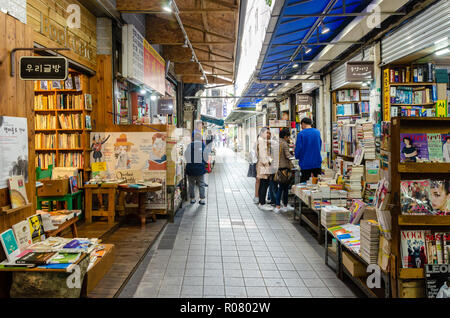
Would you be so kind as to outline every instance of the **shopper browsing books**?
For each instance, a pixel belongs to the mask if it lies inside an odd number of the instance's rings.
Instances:
[[[278,186],[276,196],[276,207],[274,211],[275,213],[292,211],[293,209],[288,203],[288,194],[291,176],[291,172],[292,164],[290,158],[292,157],[289,151],[289,146],[287,142],[289,139],[290,134],[289,129],[285,128],[280,131],[279,138],[279,157],[278,172],[277,170],[275,181],[278,181]],[[283,202],[284,207],[281,209],[281,199]]]
[[[450,162],[450,136],[446,136],[448,137],[445,137],[445,142],[443,146],[443,151],[444,161],[446,162]]]
[[[295,158],[298,159],[301,171],[301,178],[300,182],[305,182],[312,176],[317,177],[321,172],[321,166],[322,162],[321,153],[322,141],[320,136],[320,132],[317,128],[312,128],[312,120],[306,117],[301,120],[301,126],[302,130],[298,133],[295,149]]]
[[[196,202],[195,197],[195,184],[197,184],[199,188],[199,192],[200,200],[198,204],[205,205],[205,185],[204,176],[206,172],[206,166],[207,162],[208,154],[206,147],[202,140],[202,135],[198,132],[193,132],[193,141],[190,143],[185,152],[186,168],[186,173],[188,177],[188,182],[189,192],[191,200],[191,204],[194,204]]]
[[[271,135],[269,128],[263,127],[258,138],[257,143],[257,155],[258,161],[256,167],[257,173],[257,177],[260,181],[258,193],[259,201],[259,208],[263,210],[273,210],[272,206],[266,204],[266,200],[267,190],[270,182],[269,178],[271,173],[271,165],[272,161],[270,141]]]

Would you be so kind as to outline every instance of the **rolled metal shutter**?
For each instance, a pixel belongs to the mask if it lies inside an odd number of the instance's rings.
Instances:
[[[383,38],[381,43],[382,57],[382,64],[388,64],[413,53],[431,46],[436,42],[449,36],[450,22],[450,0],[441,0],[424,11],[400,27],[392,33]]]

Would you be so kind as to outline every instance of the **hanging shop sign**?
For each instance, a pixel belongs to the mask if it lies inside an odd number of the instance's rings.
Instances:
[[[174,113],[174,100],[171,98],[161,98],[158,100],[157,113],[160,115],[170,115]]]
[[[373,62],[361,61],[349,61],[351,62],[347,62],[346,69],[346,81],[349,82],[359,82],[363,81],[372,80],[374,77],[374,64]]]
[[[33,38],[35,42],[45,47],[66,47],[70,49],[64,56],[94,70],[96,68],[97,36],[96,25],[97,27],[97,18],[91,13],[76,0],[45,0],[45,10],[44,11],[42,1],[27,1],[27,24],[32,26],[34,31]],[[75,6],[80,9],[74,11],[70,9]],[[79,26],[75,25],[79,23]]]
[[[166,84],[165,73],[165,61],[152,47],[138,31],[133,25],[126,25],[122,28],[123,54],[123,75],[128,78],[141,84],[143,84],[163,95],[165,95]]]
[[[29,56],[25,57],[21,57],[19,67],[20,65],[20,78],[23,80],[66,80],[68,73],[68,62],[66,58],[62,57],[40,57]]]
[[[296,104],[299,105],[311,105],[312,103],[312,97],[309,95],[300,94],[296,94]]]
[[[185,105],[184,107],[184,111],[187,112],[194,112],[195,108],[193,105]]]

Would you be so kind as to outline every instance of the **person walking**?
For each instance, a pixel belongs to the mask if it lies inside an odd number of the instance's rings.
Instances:
[[[292,156],[289,150],[288,139],[289,141],[290,132],[288,128],[281,129],[279,136],[279,160],[278,169],[277,173],[287,176],[291,174],[292,165],[291,160]],[[274,213],[294,211],[294,208],[288,204],[288,191],[289,193],[290,180],[286,180],[280,181],[279,179],[278,186],[276,196],[276,207]],[[285,207],[281,208],[281,200],[282,200]]]
[[[301,126],[302,130],[298,133],[295,149],[295,158],[299,160],[299,164],[301,171],[301,177],[300,182],[302,183],[307,181],[312,176],[316,177],[322,172],[321,167],[322,162],[321,153],[322,142],[319,129],[312,128],[312,119],[306,117],[301,120]]]
[[[256,165],[258,161],[257,149],[258,141],[256,141],[249,154],[249,170],[247,176],[250,177],[254,177],[255,179],[255,196],[253,200],[254,203],[257,204],[259,203],[259,190],[260,180],[257,176]],[[257,139],[260,138],[258,134]]]
[[[208,152],[204,143],[203,144],[202,135],[198,132],[193,132],[193,140],[188,146],[184,154],[186,162],[186,174],[188,178],[188,184],[189,192],[191,200],[191,204],[194,204],[196,202],[195,197],[195,186],[197,183],[199,190],[199,198],[200,196],[199,204],[205,205],[205,198],[206,200],[205,191],[205,185],[204,176],[206,173],[206,167],[208,155]]]
[[[258,138],[257,143],[257,155],[258,161],[256,165],[257,177],[260,181],[258,192],[259,203],[258,207],[262,210],[268,211],[273,210],[273,207],[267,204],[266,203],[266,198],[268,186],[269,186],[270,168],[272,161],[271,153],[270,140],[271,135],[270,131],[267,127],[263,127]]]
[[[279,164],[279,156],[277,155],[279,151],[279,142],[278,140],[279,136],[275,136],[273,134],[270,142],[271,150],[273,161],[270,167],[270,172],[268,192],[268,199],[267,203],[275,207],[276,201],[276,196],[278,189],[278,183],[274,181],[274,177],[276,172],[277,172]]]

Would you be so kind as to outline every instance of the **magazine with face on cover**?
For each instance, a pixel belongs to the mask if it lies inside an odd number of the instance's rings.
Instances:
[[[402,230],[400,234],[401,242],[401,246],[402,268],[423,268],[427,262],[427,253],[425,241],[425,230]]]
[[[402,214],[411,215],[432,215],[436,214],[433,209],[430,198],[431,196],[430,180],[402,180],[401,183],[401,208]]]
[[[427,134],[423,133],[400,133],[400,143],[401,141],[400,150],[400,162],[429,162],[428,143]]]

